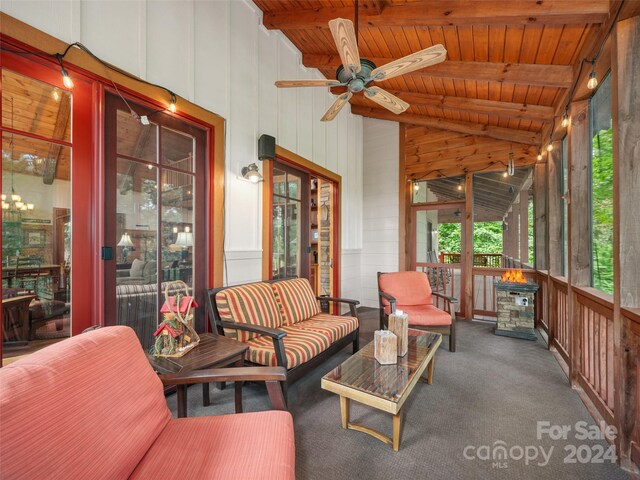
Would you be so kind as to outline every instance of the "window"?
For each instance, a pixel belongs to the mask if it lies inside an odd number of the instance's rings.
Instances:
[[[592,282],[592,286],[607,293],[613,293],[613,179],[611,92],[611,75],[608,74],[590,101],[590,136],[592,140],[591,149],[591,228]]]

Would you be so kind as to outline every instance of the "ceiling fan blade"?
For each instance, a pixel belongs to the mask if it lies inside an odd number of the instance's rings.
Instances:
[[[438,44],[423,50],[414,53],[391,62],[375,69],[371,73],[370,77],[375,81],[382,81],[420,69],[439,63],[445,60],[447,51],[442,45]]]
[[[361,68],[360,59],[357,44],[357,40],[352,22],[349,20],[338,18],[329,21],[329,26],[344,67],[348,72],[360,72]]]
[[[331,87],[344,85],[342,83],[335,80],[282,80],[275,82],[275,86],[279,88],[304,87]]]
[[[365,88],[365,96],[376,103],[396,114],[402,113],[408,109],[410,105],[406,102],[384,90],[376,86]]]
[[[337,97],[335,101],[327,111],[322,118],[321,121],[332,121],[335,117],[349,100],[352,96],[352,92],[347,92]]]

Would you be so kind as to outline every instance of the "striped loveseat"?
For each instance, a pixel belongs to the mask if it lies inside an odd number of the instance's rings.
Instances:
[[[247,284],[208,290],[207,303],[212,330],[242,341],[249,346],[245,359],[251,364],[286,367],[288,384],[299,378],[309,369],[314,367],[351,342],[355,353],[359,347],[359,324],[356,308],[359,302],[355,300],[327,297],[315,297],[308,279],[297,278]],[[331,303],[343,303],[349,305],[351,316],[338,316],[328,313]],[[322,312],[319,299],[325,308]]]

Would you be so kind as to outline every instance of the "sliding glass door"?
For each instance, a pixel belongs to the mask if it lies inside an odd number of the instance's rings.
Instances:
[[[173,292],[179,288],[176,281],[183,281],[195,295],[199,304],[204,305],[205,253],[205,173],[206,131],[163,112],[157,112],[145,106],[129,102],[125,104],[120,98],[107,93],[105,113],[105,245],[106,249],[105,280],[105,323],[130,325],[135,330],[144,348],[148,349],[153,343],[153,336],[160,318],[159,310],[166,290]],[[149,115],[149,124],[145,125],[131,113],[130,105],[138,116]],[[202,329],[204,325],[202,318],[197,318],[196,325]]]

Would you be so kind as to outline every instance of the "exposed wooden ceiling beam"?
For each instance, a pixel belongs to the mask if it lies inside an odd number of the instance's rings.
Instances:
[[[441,63],[427,67],[421,70],[404,74],[416,77],[431,77],[501,82],[519,84],[565,88],[570,87],[572,81],[573,69],[572,65],[557,65],[525,64],[490,62],[456,61],[447,60]],[[330,69],[337,69],[341,62],[338,54],[303,54],[302,61],[307,68]],[[378,66],[384,65],[396,59],[389,57],[368,58]],[[384,82],[379,82],[382,87]]]
[[[388,5],[378,14],[375,9],[361,9],[359,16],[360,24],[375,27],[408,27],[462,25],[535,25],[551,24],[555,25],[601,23],[605,21],[609,12],[609,0],[583,0],[579,2],[562,0],[490,0],[434,0],[427,3],[419,2],[396,5]],[[354,9],[350,7],[326,8],[305,9],[274,12],[265,12],[263,22],[266,28],[284,30],[326,28],[329,20],[339,17],[349,19],[354,18]]]
[[[382,109],[361,107],[356,105],[351,105],[351,113],[377,119],[387,120],[416,125],[422,125],[436,128],[489,137],[519,143],[530,145],[540,145],[540,133],[499,127],[482,124],[478,124],[467,122],[456,121],[405,113],[398,115]]]
[[[531,105],[520,103],[515,103],[471,98],[446,96],[395,90],[387,90],[407,102],[412,106],[430,106],[452,111],[490,115],[496,115],[504,117],[536,121],[552,122],[554,114],[554,108],[550,106]],[[359,97],[354,97],[356,103],[360,103]]]

